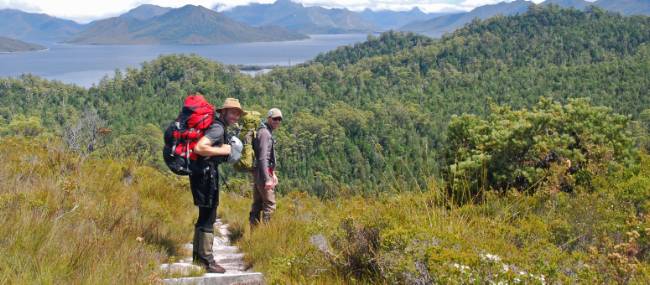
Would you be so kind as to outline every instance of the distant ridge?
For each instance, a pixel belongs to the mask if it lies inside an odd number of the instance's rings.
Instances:
[[[131,18],[139,20],[146,20],[158,16],[162,15],[172,10],[172,8],[159,6],[150,4],[144,4],[130,10],[126,13],[119,16],[125,18]]]
[[[521,0],[510,2],[502,2],[497,4],[481,6],[470,11],[470,12],[447,15],[434,18],[429,20],[412,22],[400,28],[400,30],[416,32],[435,37],[451,32],[461,27],[475,19],[486,19],[498,15],[508,16],[523,13],[527,11],[532,2]]]
[[[484,20],[499,15],[506,16],[520,14],[527,11],[528,7],[535,4],[530,1],[518,0],[511,2],[502,2],[497,4],[481,6],[474,9],[468,12],[442,16],[422,21],[414,21],[403,26],[398,30],[415,32],[435,37],[439,37],[444,34],[452,32],[477,18]],[[594,2],[590,2],[582,0],[548,0],[538,5],[556,5],[565,8],[572,8],[582,10],[586,9],[591,6],[595,6],[609,11],[616,12],[626,15],[650,15],[650,0],[601,0]]]
[[[308,34],[325,34],[342,33],[369,32],[378,29],[371,22],[367,21],[358,13],[345,9],[328,9],[321,7],[306,7],[301,4],[293,2],[289,0],[279,0],[271,4],[253,4],[234,7],[233,9],[224,11],[225,15],[239,21],[255,26],[274,25],[283,27],[292,31]]]
[[[14,39],[3,37],[0,36],[0,52],[4,53],[11,52],[15,52],[32,51],[43,50],[47,48],[40,45],[29,43]]]
[[[79,44],[213,44],[262,41],[274,41],[303,39],[307,36],[278,27],[253,27],[233,20],[219,13],[201,6],[186,5],[180,8],[166,10],[152,7],[137,8],[121,16],[97,21],[90,23],[86,29],[68,42]],[[153,11],[161,15],[147,18],[141,13],[146,10]]]
[[[43,14],[30,13],[12,9],[2,9],[0,12],[0,36],[26,41],[49,42],[56,42],[65,40],[77,33],[82,29],[83,25],[77,23],[73,21],[58,18]]]

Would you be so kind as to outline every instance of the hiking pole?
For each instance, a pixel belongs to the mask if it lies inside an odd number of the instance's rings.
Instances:
[[[223,182],[222,182],[225,187],[228,191],[228,192],[232,192],[227,181],[227,177],[225,175],[221,175],[222,178],[223,176]]]

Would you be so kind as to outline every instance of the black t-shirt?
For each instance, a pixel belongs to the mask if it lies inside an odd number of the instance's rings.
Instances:
[[[216,207],[219,202],[219,174],[217,165],[224,160],[224,156],[220,156],[207,159],[200,158],[196,163],[190,165],[194,167],[190,176],[190,186],[193,194],[194,204],[200,207]],[[219,146],[226,142],[224,124],[221,120],[215,117],[215,121],[206,130],[204,134],[211,142],[212,146]]]

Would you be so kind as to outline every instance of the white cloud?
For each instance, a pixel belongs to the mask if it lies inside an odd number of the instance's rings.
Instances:
[[[220,1],[210,0],[100,0],[33,0],[29,1],[21,0],[0,0],[0,8],[15,8],[30,12],[39,12],[48,14],[54,16],[71,19],[82,22],[87,22],[94,19],[118,15],[142,4],[153,4],[168,7],[180,7],[187,4],[200,5],[210,8]],[[244,4],[251,1],[228,1],[229,3],[236,2],[240,2]]]
[[[39,12],[41,11],[39,7],[33,4],[28,3],[28,1],[12,0],[0,0],[0,8],[8,8],[17,9],[25,11]]]

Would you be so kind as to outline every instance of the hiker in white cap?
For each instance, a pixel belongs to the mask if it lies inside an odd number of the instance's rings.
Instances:
[[[256,226],[261,220],[265,223],[270,221],[271,215],[274,211],[276,206],[275,195],[275,188],[278,182],[275,172],[276,162],[274,147],[275,141],[272,135],[273,131],[279,128],[283,119],[282,112],[277,108],[273,108],[268,111],[266,121],[262,123],[253,142],[253,148],[255,153],[256,165],[254,171],[254,192],[249,221],[252,227]]]

